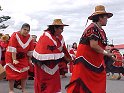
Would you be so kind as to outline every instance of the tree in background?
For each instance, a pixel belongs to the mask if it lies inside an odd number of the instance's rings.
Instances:
[[[9,16],[1,16],[0,19],[0,29],[5,29],[10,25],[6,25],[2,23],[2,22],[6,21],[12,17]],[[0,5],[0,11],[4,10],[2,9]]]

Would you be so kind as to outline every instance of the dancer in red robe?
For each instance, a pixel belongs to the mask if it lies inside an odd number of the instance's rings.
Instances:
[[[66,48],[64,40],[62,35],[60,34],[63,32],[64,26],[69,26],[62,23],[61,19],[55,19],[52,25],[48,25],[48,29],[44,31],[43,35],[42,35],[37,43],[37,44],[33,53],[32,63],[33,61],[35,65],[35,93],[57,93],[61,91],[60,75],[59,72],[59,65],[58,67],[59,62],[63,61],[64,60],[70,61],[71,57],[68,52]]]
[[[103,63],[104,63],[104,61],[103,56],[106,55],[112,58],[114,59],[112,60],[116,60],[113,55],[112,53],[108,52],[105,49],[106,44],[107,46],[107,40],[106,35],[102,27],[102,26],[106,26],[107,20],[108,18],[112,17],[113,14],[112,13],[108,13],[105,11],[105,7],[101,5],[99,5],[95,7],[95,12],[89,17],[87,18],[93,21],[85,30],[80,40],[77,50],[76,59],[74,63],[74,66],[71,79],[69,84],[66,86],[67,90],[67,93],[106,93],[106,74]]]
[[[118,49],[114,48],[110,50],[114,55],[116,58],[117,59],[121,61],[117,62],[119,61],[114,61],[113,64],[113,66],[118,67],[122,67],[123,63],[123,59],[121,54]],[[117,79],[117,80],[121,79],[121,73],[118,69],[117,73],[120,75],[118,77],[114,76],[114,73],[112,73],[112,77],[116,77],[112,79]]]
[[[23,93],[26,93],[25,88],[26,84],[26,80],[28,76],[29,65],[30,57],[32,56],[33,50],[33,45],[32,47],[33,43],[32,38],[29,34],[30,30],[30,25],[26,23],[24,24],[23,24],[20,31],[16,32],[13,33],[10,39],[8,47],[6,53],[5,57],[6,67],[6,71],[7,77],[6,77],[9,82],[9,93],[14,93],[14,88],[13,90],[14,84],[14,80],[21,80],[21,84],[22,90]]]
[[[77,50],[77,44],[78,43],[74,42],[71,49],[70,49],[69,53],[71,54],[72,60],[69,64],[69,68],[71,74],[73,70],[74,59],[75,61]]]
[[[5,55],[6,49],[8,45],[9,41],[9,36],[7,35],[3,35],[1,38],[0,45],[2,53],[1,60],[2,67],[3,66],[5,66]]]
[[[34,80],[34,66],[33,62],[30,62],[29,64],[30,68],[28,74],[29,72],[29,78],[27,79],[32,80]],[[37,39],[36,41],[37,37],[36,35],[32,35],[33,43],[33,45],[34,49],[37,43]]]

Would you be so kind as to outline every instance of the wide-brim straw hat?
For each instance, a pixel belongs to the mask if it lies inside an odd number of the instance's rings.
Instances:
[[[103,5],[99,5],[95,7],[95,11],[92,15],[88,17],[88,19],[93,20],[93,17],[97,15],[106,14],[108,17],[109,18],[113,16],[113,14],[105,11],[105,7]]]
[[[56,25],[65,26],[70,26],[66,24],[63,24],[61,19],[54,19],[53,23],[50,25],[48,26],[50,26],[54,25],[52,26]]]
[[[9,40],[9,36],[7,35],[3,35],[1,38],[2,41],[6,41]]]

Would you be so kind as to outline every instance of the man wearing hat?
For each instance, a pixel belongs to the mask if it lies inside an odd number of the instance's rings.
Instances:
[[[43,34],[38,41],[33,53],[32,63],[33,61],[35,65],[35,93],[57,93],[61,91],[61,86],[60,79],[59,68],[58,63],[64,60],[69,61],[71,60],[71,57],[68,52],[66,48],[64,40],[62,35],[60,34],[62,33],[65,26],[69,26],[65,24],[63,24],[61,19],[55,19],[51,25],[48,25],[48,27],[44,32]]]
[[[67,89],[67,93],[106,93],[106,73],[104,67],[104,58],[103,60],[104,55],[111,57],[114,60],[116,60],[113,55],[114,54],[107,52],[105,49],[106,44],[107,46],[107,40],[106,35],[102,27],[102,26],[106,26],[107,22],[107,19],[113,16],[113,14],[105,11],[105,7],[103,5],[99,5],[95,7],[95,11],[92,15],[87,18],[90,20],[92,20],[92,22],[85,30],[80,40],[79,45],[77,50],[76,59],[74,63],[75,67],[74,65],[72,76],[70,82],[66,87]]]

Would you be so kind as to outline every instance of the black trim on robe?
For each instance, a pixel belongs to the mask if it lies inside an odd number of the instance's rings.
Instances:
[[[97,73],[101,73],[104,69],[104,66],[102,65],[98,68],[94,66],[87,62],[87,60],[86,60],[82,57],[80,57],[76,59],[74,63],[74,64],[78,64],[76,63],[80,62],[86,66],[84,67],[86,67],[92,71]]]

